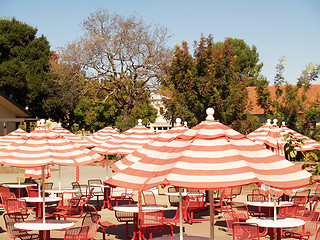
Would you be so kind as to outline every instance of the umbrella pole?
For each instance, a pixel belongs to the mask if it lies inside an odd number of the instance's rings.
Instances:
[[[108,164],[108,155],[105,155],[105,159],[106,163],[105,166],[106,164],[106,181],[109,177],[109,173]]]
[[[59,165],[59,192],[61,189],[61,165]]]
[[[182,214],[182,190],[183,189],[179,188],[179,217],[180,223],[179,221],[180,235],[180,240],[183,240],[183,229]]]
[[[209,195],[210,211],[210,239],[214,239],[214,216],[215,212],[214,209],[213,194],[213,190],[209,190]]]
[[[42,215],[44,225],[45,223],[45,191],[44,193],[45,189],[44,191],[45,185],[44,187],[45,171],[45,166],[42,166],[42,195],[43,199],[42,210]],[[45,239],[45,234],[44,237]]]

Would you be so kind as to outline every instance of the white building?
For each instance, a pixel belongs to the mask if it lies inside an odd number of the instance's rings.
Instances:
[[[152,105],[158,110],[156,121],[154,123],[150,123],[149,128],[160,134],[168,130],[172,127],[171,123],[166,120],[163,116],[166,110],[165,106],[164,106],[162,98],[163,96],[156,91],[152,91],[150,95]]]

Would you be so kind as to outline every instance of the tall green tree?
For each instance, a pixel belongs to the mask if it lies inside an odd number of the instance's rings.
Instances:
[[[11,98],[23,107],[28,107],[30,112],[35,116],[49,118],[52,112],[50,106],[56,106],[57,100],[55,93],[53,81],[52,81],[49,68],[51,56],[49,43],[44,36],[36,37],[37,29],[14,19],[8,20],[6,19],[0,20],[0,90],[7,94]]]
[[[250,118],[248,111],[250,105],[246,88],[250,77],[249,75],[240,73],[237,69],[236,61],[237,57],[233,54],[233,50],[230,44],[230,39],[226,39],[224,43],[215,45],[211,35],[207,38],[203,37],[195,45],[194,57],[189,53],[189,49],[187,43],[183,42],[181,47],[176,46],[173,59],[168,67],[167,78],[162,82],[165,89],[173,92],[172,97],[165,100],[166,107],[168,108],[167,117],[181,117],[185,120],[192,126],[205,119],[206,115],[205,110],[209,107],[215,108],[215,118],[226,124],[231,126],[240,131],[246,133],[255,122],[254,118]],[[245,127],[245,124],[238,124],[243,121],[248,121],[249,128]]]

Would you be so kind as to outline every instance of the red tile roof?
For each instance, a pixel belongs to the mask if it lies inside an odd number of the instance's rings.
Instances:
[[[264,114],[264,110],[259,106],[258,105],[255,89],[255,87],[248,87],[247,90],[248,88],[249,99],[252,105],[252,109],[250,112],[251,114],[260,115]],[[315,85],[311,85],[307,93],[306,94],[308,98],[307,101],[308,102],[314,101],[317,97],[320,97],[320,84],[313,84]],[[270,93],[272,101],[273,100],[275,100],[275,96],[276,87],[274,86],[268,86],[268,89]],[[283,90],[285,93],[285,86],[280,86]]]

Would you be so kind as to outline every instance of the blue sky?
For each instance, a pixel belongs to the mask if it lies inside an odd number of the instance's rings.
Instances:
[[[169,42],[169,46],[181,45],[182,41],[187,41],[191,47],[193,42],[200,39],[202,33],[205,37],[212,33],[215,41],[222,41],[227,37],[244,39],[249,46],[255,45],[260,56],[260,62],[264,63],[262,74],[267,77],[272,85],[275,74],[275,67],[280,57],[285,56],[286,60],[284,77],[288,82],[295,84],[302,71],[308,62],[320,65],[320,0],[207,0],[163,0],[159,1],[145,0],[62,0],[49,1],[39,0],[0,0],[0,18],[15,18],[32,26],[38,28],[38,34],[46,36],[50,43],[53,51],[75,40],[83,34],[81,22],[87,19],[89,15],[99,8],[106,8],[112,13],[117,13],[124,16],[139,15],[146,23],[158,24],[168,28],[169,32],[173,36]],[[313,83],[320,84],[320,79]]]

